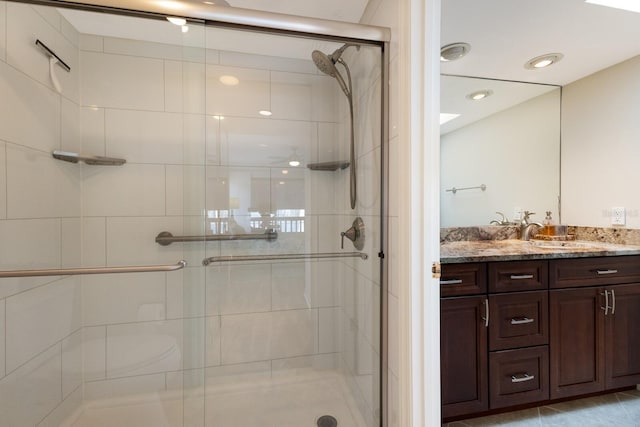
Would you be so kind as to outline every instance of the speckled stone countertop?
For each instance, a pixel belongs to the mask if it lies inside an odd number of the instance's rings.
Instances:
[[[569,226],[569,234],[575,235],[576,241],[567,242],[564,247],[562,242],[548,242],[546,247],[544,242],[517,240],[518,228],[511,226],[478,226],[474,227],[458,227],[441,229],[440,243],[441,263],[446,264],[470,262],[545,259],[632,255],[640,254],[640,229],[608,228]]]

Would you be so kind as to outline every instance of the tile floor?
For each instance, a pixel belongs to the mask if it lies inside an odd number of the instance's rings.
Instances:
[[[490,426],[513,427],[631,427],[640,427],[640,391],[636,390],[627,391],[566,402],[545,406],[495,415],[470,419],[443,424],[443,427],[486,427]]]

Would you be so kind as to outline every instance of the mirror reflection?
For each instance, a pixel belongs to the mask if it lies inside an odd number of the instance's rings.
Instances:
[[[546,211],[552,211],[558,218],[560,170],[560,90],[558,86],[458,76],[442,75],[441,83],[441,227],[488,225],[491,221],[503,219],[499,212],[510,221],[517,221],[522,211],[536,212],[532,220],[540,220]]]

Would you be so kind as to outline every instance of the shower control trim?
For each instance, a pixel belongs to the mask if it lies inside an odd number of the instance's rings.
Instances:
[[[361,251],[364,247],[365,241],[365,226],[363,221],[361,217],[357,217],[353,222],[351,227],[345,231],[340,233],[341,237],[341,248],[344,249],[344,239],[345,237],[352,241],[355,248]]]

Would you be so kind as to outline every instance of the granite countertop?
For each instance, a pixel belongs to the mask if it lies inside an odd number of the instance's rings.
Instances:
[[[564,242],[549,242],[527,241],[509,239],[507,240],[487,240],[442,242],[440,248],[442,264],[447,264],[471,262],[522,260],[572,258],[629,255],[635,255],[640,254],[640,245],[632,245],[608,243],[596,241],[575,241],[567,242],[565,246],[561,246]],[[550,246],[540,246],[546,244]]]

